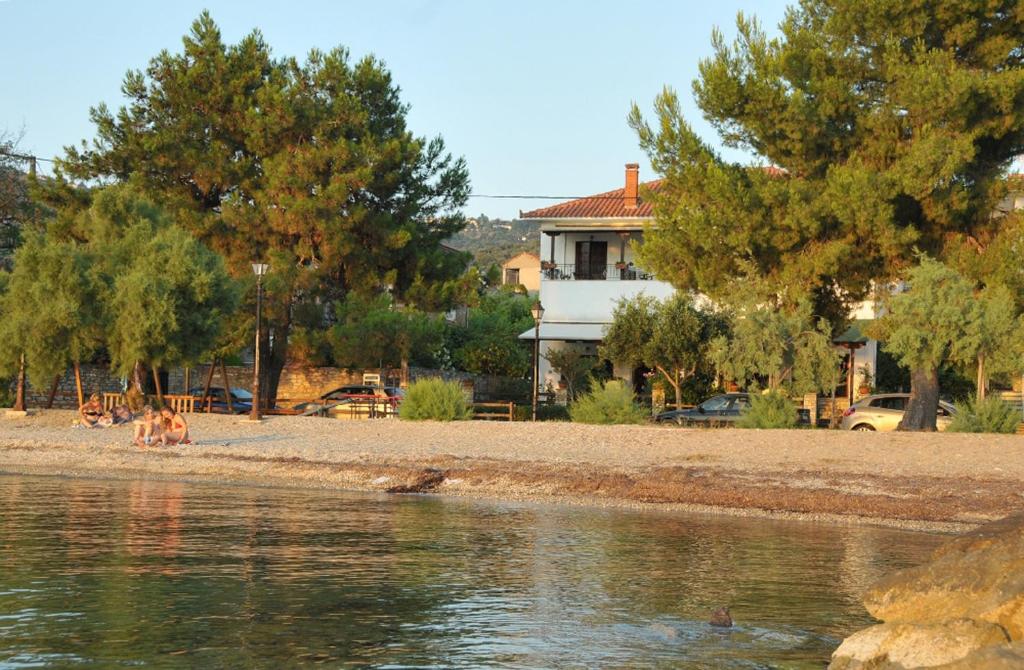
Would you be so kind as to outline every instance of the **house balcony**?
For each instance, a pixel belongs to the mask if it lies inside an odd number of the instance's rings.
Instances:
[[[654,281],[655,277],[652,273],[639,269],[631,263],[619,263],[608,265],[598,265],[558,264],[546,262],[542,264],[541,275],[542,280],[555,281]]]

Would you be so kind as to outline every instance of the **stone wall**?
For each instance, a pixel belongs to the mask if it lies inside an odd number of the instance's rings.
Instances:
[[[282,372],[277,395],[283,405],[316,398],[337,387],[363,383],[363,371],[328,367],[311,367],[299,365],[288,365]],[[512,399],[520,402],[524,385],[528,392],[529,382],[495,377],[476,377],[469,373],[447,370],[426,369],[413,367],[409,369],[410,382],[422,378],[440,377],[448,381],[459,381],[468,391],[473,390],[474,400],[481,402]],[[125,389],[127,381],[111,372],[105,365],[81,365],[83,392],[86,398],[92,393],[120,393]],[[178,368],[161,373],[162,391],[167,394],[186,394],[189,388],[201,388],[205,385],[210,365],[204,364],[188,370]],[[55,408],[77,408],[78,404],[73,371],[70,367],[59,382],[54,402]],[[227,365],[226,369],[231,387],[252,391],[253,365]],[[51,387],[37,388],[29,382],[26,400],[29,407],[45,407]],[[400,370],[385,370],[387,385],[399,385]],[[224,383],[220,366],[216,366],[211,386],[223,387]],[[151,371],[145,381],[147,393],[155,393]],[[379,369],[364,371],[369,374],[380,374]]]

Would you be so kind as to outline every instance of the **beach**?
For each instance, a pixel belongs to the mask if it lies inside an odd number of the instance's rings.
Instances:
[[[689,429],[672,426],[591,426],[568,423],[408,422],[393,419],[357,421],[275,416],[258,423],[227,415],[188,415],[195,443],[186,446],[140,448],[130,444],[132,428],[74,429],[74,412],[51,409],[26,417],[0,419],[0,473],[131,479],[154,479],[402,493],[410,492],[593,505],[639,507],[875,524],[935,530],[962,530],[1024,509],[1024,437],[1005,435],[870,433],[810,430]]]

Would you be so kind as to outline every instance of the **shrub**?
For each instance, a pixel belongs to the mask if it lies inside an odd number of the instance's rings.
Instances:
[[[779,429],[796,427],[798,420],[797,410],[791,401],[784,395],[776,390],[765,394],[750,394],[750,407],[743,412],[736,423],[737,427],[746,428]]]
[[[569,409],[565,405],[555,404],[543,404],[538,405],[537,416],[537,421],[568,421],[570,418]],[[532,405],[523,404],[515,406],[515,421],[530,421],[532,418]]]
[[[580,397],[568,411],[573,422],[596,424],[635,424],[644,423],[648,418],[648,411],[636,404],[633,390],[618,380],[613,380],[605,383],[589,393]]]
[[[1014,407],[996,397],[990,397],[981,401],[970,399],[956,404],[957,411],[947,429],[951,432],[978,433],[1014,433],[1020,421],[1020,415]]]
[[[399,415],[402,420],[430,420],[443,421],[466,420],[472,418],[472,411],[464,395],[460,384],[456,382],[446,382],[438,378],[416,380],[409,387],[400,408]]]

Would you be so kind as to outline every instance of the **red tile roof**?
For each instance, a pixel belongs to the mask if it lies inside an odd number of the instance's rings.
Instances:
[[[657,190],[661,184],[661,179],[641,184],[640,195],[637,207],[628,210],[625,205],[625,188],[572,200],[548,207],[520,213],[520,219],[544,219],[563,218],[567,219],[584,218],[653,218],[652,202],[643,198],[645,189]]]

